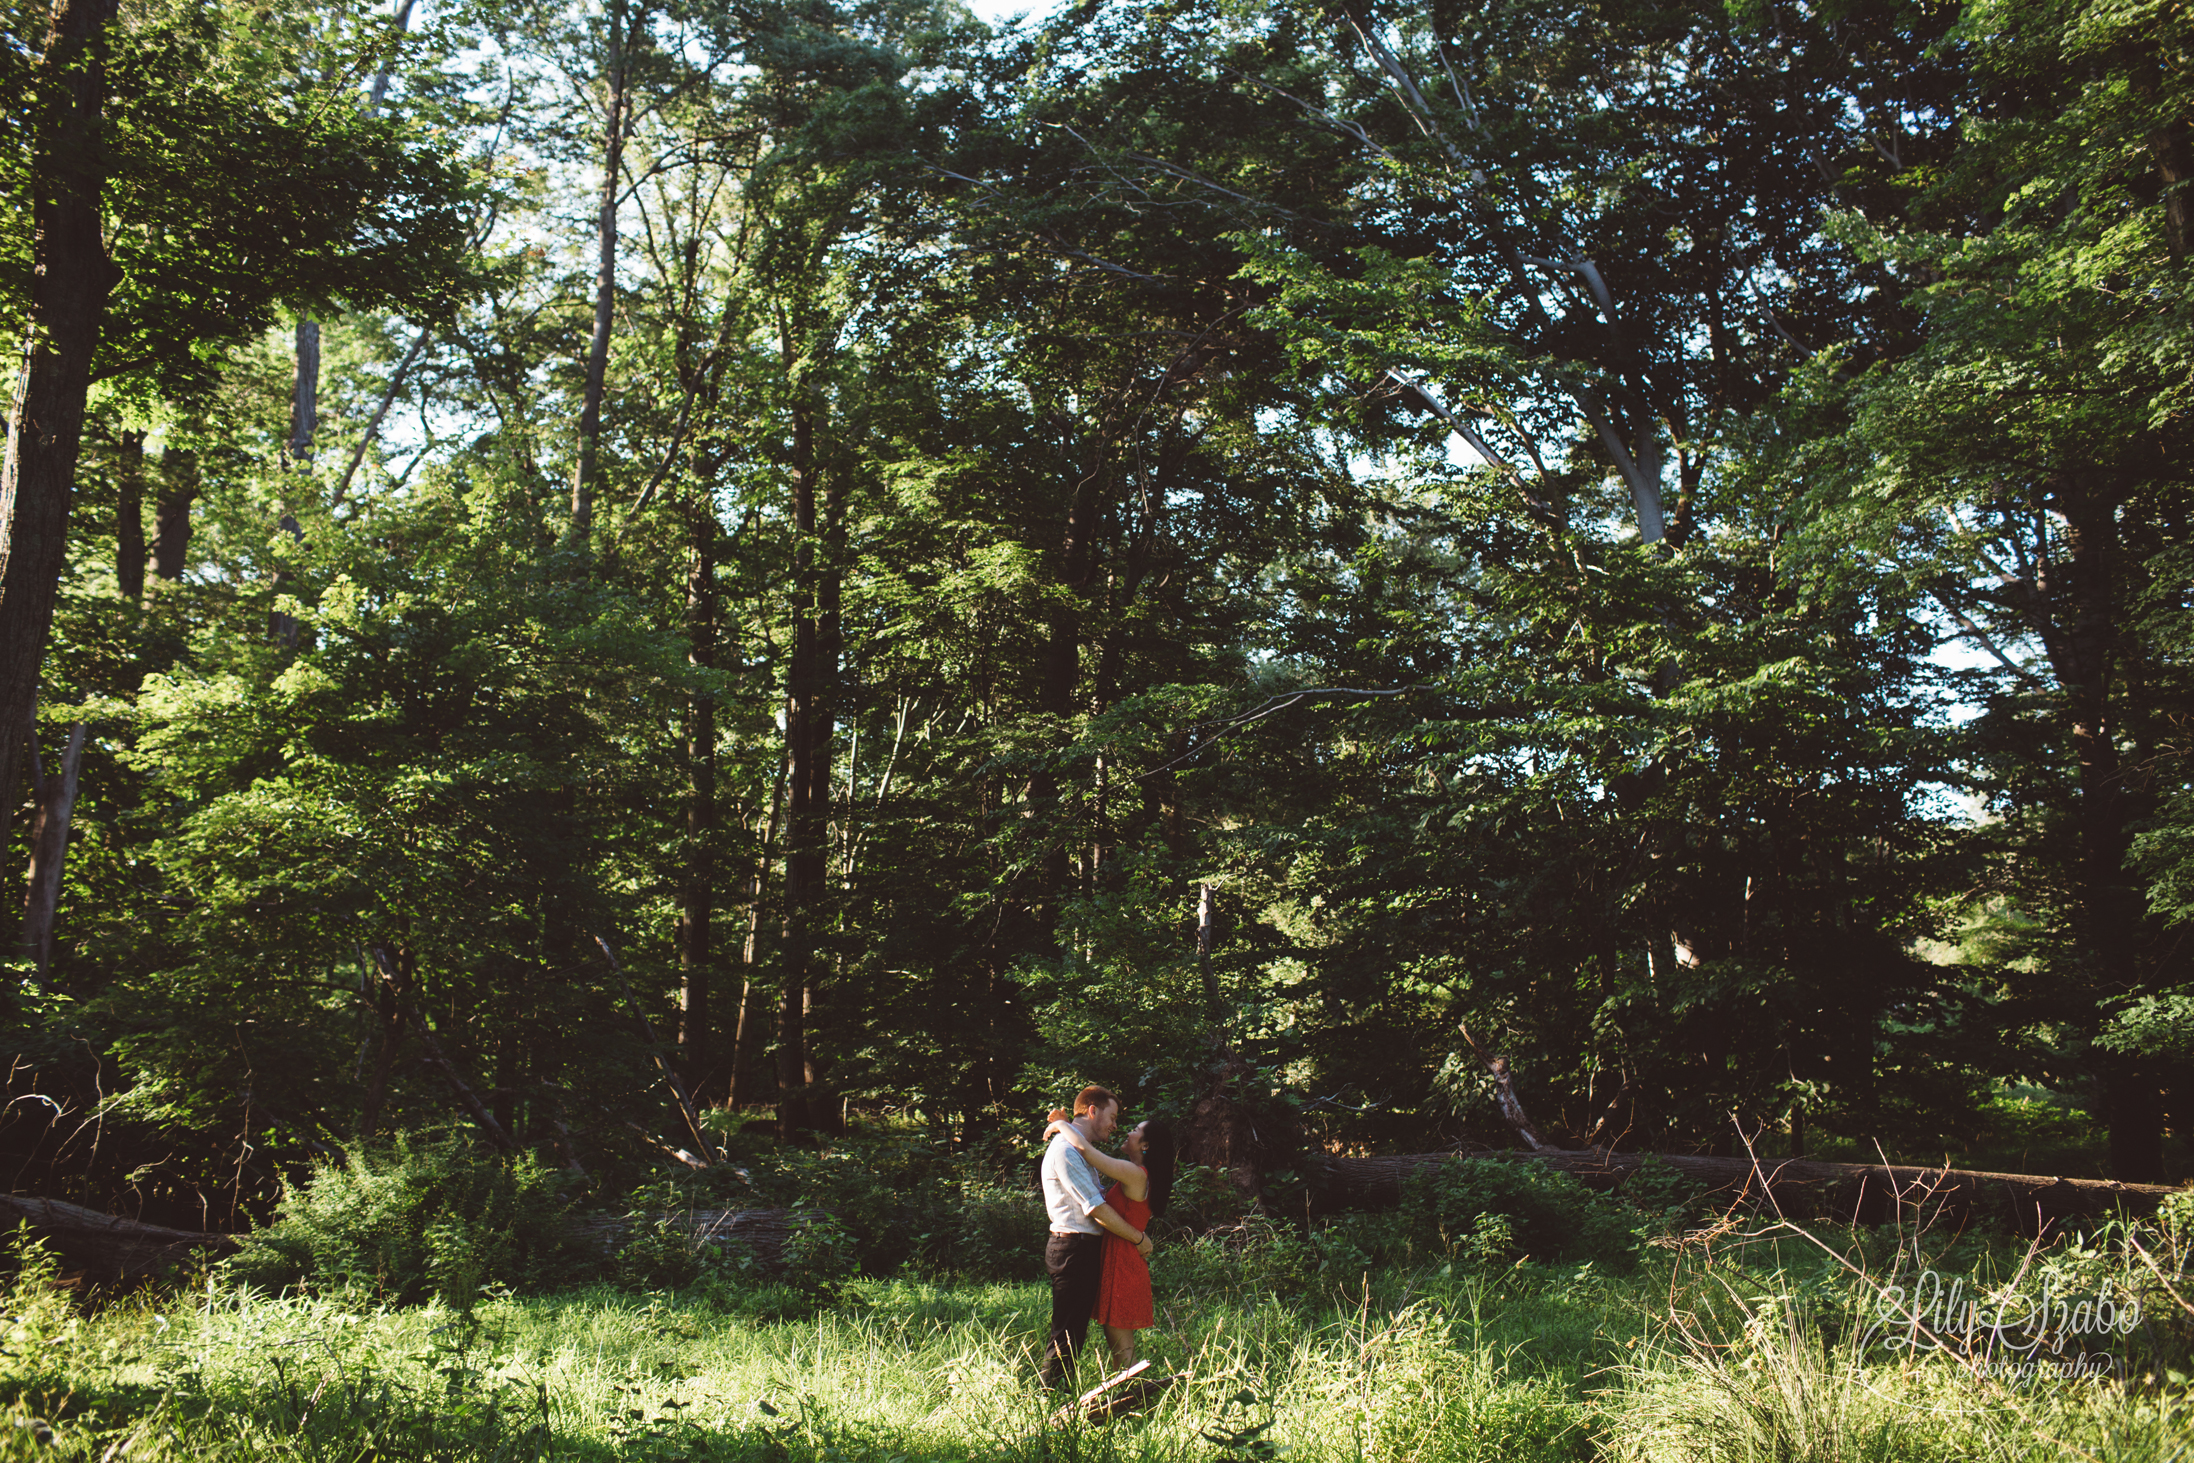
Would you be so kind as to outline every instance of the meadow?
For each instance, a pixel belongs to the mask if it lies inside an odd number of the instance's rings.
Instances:
[[[29,1247],[8,1297],[0,1455],[10,1458],[374,1460],[1015,1460],[1102,1463],[1628,1460],[1750,1460],[2171,1459],[2194,1444],[2184,1365],[2188,1329],[2175,1231],[2118,1228],[2035,1251],[2012,1239],[1758,1225],[1649,1244],[1624,1265],[1519,1259],[1496,1222],[1341,1276],[1362,1248],[1346,1225],[1310,1236],[1253,1224],[1168,1245],[1156,1270],[1162,1315],[1144,1350],[1175,1381],[1142,1413],[1085,1421],[1033,1380],[1048,1304],[1042,1284],[897,1274],[803,1295],[711,1275],[676,1290],[593,1284],[521,1296],[490,1285],[464,1305],[379,1303],[362,1287],[276,1294],[212,1273],[90,1305],[56,1286],[52,1259]],[[1953,1316],[1928,1277],[1951,1277],[2004,1314],[2058,1316],[2043,1361],[2107,1341],[2115,1376],[2002,1376],[1975,1362],[1970,1309]],[[1908,1297],[1899,1334],[1870,1330],[1893,1287]],[[2109,1328],[2065,1302],[2113,1297]],[[1081,1384],[1103,1375],[1090,1355]]]

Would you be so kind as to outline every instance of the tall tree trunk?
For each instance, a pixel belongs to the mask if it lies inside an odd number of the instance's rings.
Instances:
[[[601,408],[614,309],[618,238],[617,209],[622,173],[622,149],[629,113],[627,59],[630,42],[644,21],[644,9],[635,9],[627,32],[626,0],[611,0],[608,32],[610,51],[606,76],[608,90],[603,171],[598,216],[598,256],[594,319],[585,371],[571,504],[570,540],[583,549],[590,539],[596,481]]]
[[[397,43],[407,30],[409,17],[414,7],[415,0],[401,0],[390,22],[393,34],[389,52],[378,69],[371,87],[368,103],[369,113],[378,111],[384,103],[397,53]]]
[[[147,554],[143,517],[144,481],[144,431],[124,432],[119,443],[117,478],[118,494],[116,560],[117,586],[121,595],[133,605],[143,601]]]
[[[1203,881],[1199,886],[1197,925],[1197,954],[1207,1016],[1215,1035],[1223,1029],[1223,1009],[1220,990],[1212,962],[1216,936],[1216,925],[1212,885]]]
[[[793,486],[796,545],[793,602],[794,619],[786,716],[789,797],[781,981],[779,994],[777,1067],[780,1123],[787,1129],[816,1126],[825,1119],[808,1090],[820,1076],[809,1041],[808,1022],[816,976],[815,944],[828,889],[828,816],[831,798],[832,699],[838,666],[839,569],[833,542],[845,492],[842,475],[834,474],[824,487],[814,401],[805,386],[794,412]],[[789,366],[793,343],[785,342]]]
[[[809,806],[816,826],[814,887],[819,893],[828,883],[828,828],[832,803],[835,716],[842,657],[842,606],[845,504],[849,475],[842,467],[823,475],[825,488],[817,599],[817,715],[810,724],[815,746],[808,770],[813,783]],[[809,1120],[819,1130],[840,1131],[842,1106],[833,1102],[826,1088],[827,1073],[815,1046],[813,1013],[817,1002],[822,964],[816,960],[811,941],[803,993],[805,1046],[801,1058],[809,1095]],[[827,913],[825,898],[817,900],[818,913]]]
[[[320,371],[320,324],[300,315],[295,326],[294,370],[291,430],[286,450],[291,468],[301,473],[310,474],[317,426],[317,394]],[[269,638],[290,652],[297,649],[301,626],[295,618],[277,609],[269,614]],[[281,511],[277,525],[295,545],[303,541],[302,528],[292,513]],[[288,587],[292,576],[286,568],[277,567],[271,590],[277,597]]]
[[[2190,234],[2194,235],[2194,136],[2194,120],[2184,115],[2168,118],[2145,138],[2163,195],[2163,222],[2168,253],[2175,263],[2184,264],[2188,256]],[[2134,95],[2143,103],[2153,106],[2163,91],[2163,71],[2157,49],[2121,47],[2119,57],[2125,64]]]
[[[376,974],[370,985],[372,994],[368,1000],[378,1024],[371,1076],[367,1080],[363,1096],[357,1142],[361,1147],[372,1143],[378,1134],[389,1083],[404,1034],[404,1010],[395,988]],[[361,949],[360,960],[367,958]]]
[[[200,490],[196,453],[171,447],[163,451],[160,470],[161,481],[155,504],[155,528],[152,557],[155,576],[170,582],[179,582],[188,565],[188,552],[191,535],[191,507]]]
[[[300,470],[309,469],[313,456],[317,422],[317,393],[320,371],[320,324],[300,315],[295,324],[295,357],[291,427],[288,448],[291,465]]]
[[[295,652],[300,642],[301,624],[295,617],[276,609],[269,612],[268,629],[269,638],[285,650]],[[300,523],[290,512],[281,511],[277,526],[293,545],[302,545],[303,535]],[[293,577],[287,567],[277,567],[270,589],[273,595],[279,596],[293,583]]]
[[[681,1016],[676,1042],[685,1080],[699,1102],[703,1082],[714,1082],[708,1070],[711,1054],[712,917],[715,889],[717,751],[715,694],[711,689],[690,694],[687,706],[686,862],[679,931],[681,974]],[[717,662],[717,596],[715,580],[718,527],[713,502],[702,492],[688,510],[694,560],[686,594],[690,660],[696,667],[713,671]]]
[[[1077,710],[1076,694],[1081,681],[1082,605],[1093,574],[1096,484],[1104,466],[1107,440],[1098,434],[1085,445],[1092,458],[1070,492],[1058,563],[1059,594],[1050,609],[1041,694],[1043,711],[1063,722]],[[1030,811],[1044,845],[1037,939],[1049,939],[1057,934],[1059,909],[1070,876],[1066,829],[1057,825],[1061,814],[1058,780],[1049,770],[1039,770],[1030,781]]]
[[[2049,483],[2050,498],[2065,520],[2065,558],[2043,587],[2055,613],[2044,646],[2064,695],[2078,788],[2075,816],[2078,842],[2073,921],[2082,990],[2104,999],[2135,994],[2142,989],[2138,955],[2145,903],[2125,869],[2134,811],[2120,764],[2112,688],[2118,654],[2118,559],[2115,499],[2097,485],[2066,474]],[[2139,1059],[2112,1060],[2103,1077],[2113,1174],[2122,1182],[2160,1182],[2163,1170],[2161,1084]]]
[[[31,832],[32,851],[21,944],[23,955],[33,961],[41,988],[46,984],[52,949],[56,915],[86,731],[82,722],[72,725],[59,771],[39,779],[37,808]]]
[[[732,1083],[727,1105],[735,1109],[764,1102],[769,1073],[762,1060],[769,1018],[767,983],[758,978],[759,937],[766,889],[788,777],[788,763],[780,759],[751,881],[746,932],[742,955],[744,977],[734,1040]]]
[[[32,219],[29,342],[10,416],[4,464],[0,464],[0,844],[4,844],[22,753],[31,725],[66,549],[66,534],[92,364],[107,300],[117,276],[104,247],[100,210],[105,152],[101,145],[103,28],[115,13],[115,0],[54,0],[43,56],[30,73],[27,179]]]

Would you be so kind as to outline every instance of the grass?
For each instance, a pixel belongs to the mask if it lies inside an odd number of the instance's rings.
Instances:
[[[1049,1307],[1042,1286],[901,1279],[856,1281],[832,1308],[785,1318],[744,1312],[723,1292],[637,1294],[601,1287],[533,1297],[488,1296],[468,1316],[437,1305],[391,1309],[347,1295],[273,1297],[211,1283],[81,1311],[32,1264],[14,1287],[0,1375],[0,1457],[97,1459],[498,1460],[1042,1460],[1046,1463],[1202,1463],[1621,1459],[1644,1463],[1829,1463],[1917,1459],[2166,1459],[2194,1453],[2194,1416],[2171,1375],[2012,1388],[1976,1376],[1949,1355],[1888,1357],[1862,1344],[1843,1270],[1789,1236],[1747,1249],[1657,1255],[1632,1276],[1526,1263],[1395,1266],[1338,1284],[1311,1271],[1284,1273],[1210,1246],[1180,1246],[1158,1275],[1162,1321],[1144,1350],[1183,1377],[1148,1414],[1095,1425],[1063,1420],[1032,1374]],[[1858,1236],[1847,1246],[1871,1269],[1897,1262],[1886,1239]],[[1974,1274],[2003,1257],[1965,1255]],[[2107,1264],[2091,1250],[2062,1263]]]

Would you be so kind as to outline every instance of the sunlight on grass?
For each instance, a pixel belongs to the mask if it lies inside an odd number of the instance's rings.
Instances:
[[[2172,1458],[2194,1441],[2180,1388],[2102,1382],[2022,1391],[1984,1382],[1945,1356],[1886,1361],[1861,1350],[1839,1301],[1789,1251],[1764,1247],[1756,1264],[1661,1257],[1633,1276],[1529,1263],[1390,1267],[1346,1285],[1288,1295],[1224,1283],[1171,1293],[1145,1351],[1172,1382],[1143,1414],[1085,1423],[1036,1385],[1033,1367],[1049,1304],[1041,1285],[902,1279],[856,1281],[833,1307],[787,1318],[746,1315],[720,1293],[635,1293],[600,1287],[532,1297],[489,1295],[468,1315],[437,1304],[397,1310],[339,1295],[271,1297],[231,1285],[135,1296],[84,1314],[33,1265],[15,1286],[3,1365],[14,1426],[0,1426],[0,1457],[120,1459],[777,1460],[1054,1460],[1058,1463],[1370,1463],[1538,1463],[1599,1457],[1649,1463],[1864,1463],[1876,1459]]]

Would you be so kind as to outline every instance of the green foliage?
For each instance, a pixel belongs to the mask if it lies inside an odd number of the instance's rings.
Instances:
[[[795,1288],[824,1299],[835,1299],[849,1279],[859,1272],[860,1263],[850,1231],[836,1216],[823,1210],[803,1206],[793,1211],[790,1231],[784,1247],[784,1281]]]
[[[1689,1227],[1708,1217],[1711,1211],[1707,1186],[1690,1178],[1655,1155],[1647,1155],[1618,1191],[1623,1201],[1643,1214],[1649,1227],[1665,1232]]]
[[[611,1262],[610,1275],[618,1285],[637,1291],[680,1289],[707,1280],[716,1280],[722,1273],[739,1268],[743,1256],[727,1255],[697,1230],[688,1213],[682,1211],[674,1185],[645,1186],[630,1197],[625,1227]]]
[[[531,1288],[569,1279],[587,1262],[566,1231],[567,1204],[559,1177],[528,1156],[510,1160],[486,1156],[463,1139],[400,1140],[384,1154],[355,1153],[346,1164],[321,1167],[286,1193],[275,1223],[243,1236],[242,1250],[223,1265],[228,1277],[270,1291],[297,1285],[315,1291],[354,1291],[398,1305],[431,1298],[468,1313],[491,1287]]]
[[[882,1124],[862,1127],[813,1149],[786,1146],[755,1150],[743,1162],[750,1179],[720,1201],[738,1204],[759,1201],[804,1212],[801,1233],[829,1234],[830,1244],[800,1240],[801,1252],[813,1262],[790,1282],[818,1292],[831,1290],[852,1273],[884,1277],[911,1265],[920,1272],[983,1279],[1032,1279],[1039,1275],[1046,1225],[1031,1163],[1011,1158],[1008,1168],[981,1152],[954,1152],[925,1132]]]
[[[1404,1181],[1403,1215],[1413,1227],[1437,1235],[1443,1245],[1472,1259],[1498,1259],[1510,1249],[1545,1263],[1585,1261],[1624,1271],[1636,1264],[1638,1246],[1634,1217],[1613,1201],[1589,1189],[1568,1175],[1535,1163],[1458,1157],[1412,1171]]]
[[[1042,1275],[1044,1243],[1049,1231],[1040,1196],[1026,1180],[991,1178],[968,1171],[939,1196],[941,1203],[919,1216],[925,1230],[916,1236],[917,1253],[923,1268],[942,1274],[997,1280],[1032,1280]]]
[[[663,1209],[806,1203],[842,1227],[785,1295],[905,1272],[1031,1279],[1042,1224],[1018,1149],[1063,1090],[1102,1080],[1148,1112],[1228,1088],[1260,1126],[1403,1152],[1503,1130],[1456,1020],[1507,1052],[1530,1111],[1588,1125],[1620,1073],[1631,1146],[1687,1149],[1741,1124],[1816,1152],[2023,1153],[2087,1167],[2187,1081],[2187,778],[2187,285],[2155,156],[2187,113],[2183,16],[2154,8],[1996,0],[1964,7],[1383,7],[1092,0],[1008,38],[924,2],[611,9],[455,7],[402,46],[362,13],[155,2],[114,27],[110,235],[118,266],[40,735],[92,726],[47,989],[8,997],[19,1074],[0,1122],[70,1198],[152,1195],[148,1218],[254,1213],[319,1154],[447,1119],[446,1060],[537,1158],[634,1194],[678,1143],[650,1046],[673,1052],[735,1159],[661,1196]],[[1265,1230],[1208,1174],[1175,1193],[1175,1223],[1230,1232],[1177,1261],[1298,1295],[1435,1248],[1460,1270],[1624,1250],[1614,1213],[1519,1170],[1427,1181],[1406,1217]],[[264,1276],[462,1297],[528,1268],[458,1206],[385,1245],[310,1207],[341,1176],[253,1245]],[[597,373],[586,345],[605,96],[629,95],[592,530],[573,521],[574,437]],[[618,1272],[627,1286],[762,1293],[651,1218]],[[866,1108],[918,1114],[936,1147],[729,1130],[780,1100],[788,1128]],[[291,309],[325,316],[316,455],[294,442]],[[24,160],[0,156],[0,287],[29,288]],[[173,562],[125,594],[122,546],[164,525]],[[1665,1175],[1640,1174],[1629,1197],[1663,1226],[1697,1214]],[[1292,1216],[1310,1165],[1267,1152],[1268,1207]],[[44,13],[17,7],[0,74],[26,76]],[[387,105],[358,105],[386,56]],[[96,1112],[96,1157],[65,1135]]]
[[[8,1239],[4,1260],[12,1269],[4,1299],[6,1315],[0,1329],[0,1376],[16,1398],[49,1399],[65,1388],[65,1380],[55,1369],[54,1360],[81,1329],[82,1318],[62,1278],[61,1256],[46,1242],[34,1236],[28,1223],[19,1223]]]

